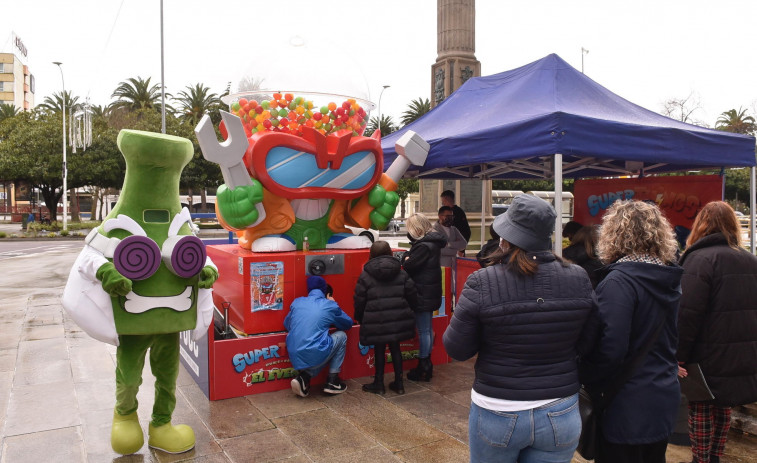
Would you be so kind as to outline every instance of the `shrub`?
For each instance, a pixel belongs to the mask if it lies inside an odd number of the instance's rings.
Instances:
[[[6,238],[7,236],[6,232],[0,231],[0,238]]]
[[[60,232],[60,236],[64,236],[64,237],[69,235],[69,230],[61,230]]]

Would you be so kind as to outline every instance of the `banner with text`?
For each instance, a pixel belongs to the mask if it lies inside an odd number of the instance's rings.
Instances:
[[[705,176],[677,176],[607,179],[576,179],[574,186],[575,207],[574,220],[584,225],[599,224],[607,208],[617,199],[652,200],[659,206],[673,226],[680,226],[690,229],[696,215],[705,204],[712,201],[722,200],[725,177],[717,175],[707,175]]]

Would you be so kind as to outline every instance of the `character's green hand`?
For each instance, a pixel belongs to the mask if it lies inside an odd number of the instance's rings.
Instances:
[[[224,221],[230,226],[235,229],[243,229],[253,224],[258,220],[259,215],[256,205],[263,200],[263,189],[262,184],[258,181],[252,178],[252,185],[236,187],[233,191],[224,184],[219,187],[217,191],[217,198],[219,210]]]
[[[211,288],[214,282],[218,279],[219,275],[217,271],[214,267],[210,266],[204,266],[199,275],[198,287],[202,289],[207,289]]]
[[[112,262],[107,262],[100,267],[96,273],[96,278],[102,282],[103,289],[110,295],[114,297],[127,295],[132,289],[132,281],[119,273]]]
[[[399,201],[399,197],[397,193],[392,191],[386,191],[381,185],[376,185],[369,193],[368,200],[369,204],[375,208],[369,215],[371,222],[375,229],[382,230],[386,228],[389,222],[394,216]]]

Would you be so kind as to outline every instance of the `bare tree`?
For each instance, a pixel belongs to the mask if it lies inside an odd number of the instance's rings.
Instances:
[[[248,76],[241,79],[238,84],[237,92],[242,92],[255,91],[260,89],[262,84],[264,80],[263,78],[256,78],[252,76]]]
[[[704,127],[709,127],[704,121],[694,117],[694,113],[701,109],[701,104],[699,95],[692,91],[689,95],[683,98],[673,98],[666,100],[663,104],[662,114],[673,119],[679,120],[683,122]]]

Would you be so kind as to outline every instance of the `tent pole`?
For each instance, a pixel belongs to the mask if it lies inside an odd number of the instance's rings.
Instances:
[[[556,153],[554,156],[554,174],[555,184],[554,188],[555,194],[555,202],[554,206],[556,214],[555,225],[555,230],[554,234],[555,238],[554,245],[554,253],[561,258],[562,254],[562,199],[563,195],[562,186],[562,178],[563,174],[562,165],[562,154]]]
[[[480,246],[482,249],[486,241],[485,238],[486,234],[485,227],[485,217],[487,198],[487,182],[488,178],[485,174],[482,178],[482,186],[481,209],[481,216],[480,223],[481,227],[480,236]]]
[[[755,212],[756,200],[755,196],[756,184],[756,167],[752,166],[750,169],[750,210],[749,208],[750,215],[749,219],[750,239],[750,249],[752,254],[755,254]]]

